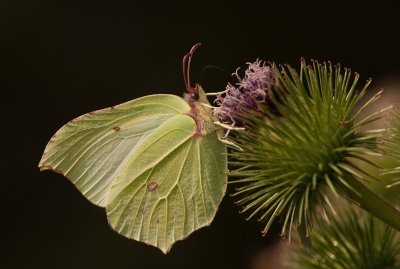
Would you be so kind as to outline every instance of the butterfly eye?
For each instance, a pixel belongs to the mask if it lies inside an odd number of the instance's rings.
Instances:
[[[194,100],[198,101],[200,97],[199,94],[199,87],[201,86],[196,83],[195,87],[192,88],[192,92],[190,94],[191,98]]]

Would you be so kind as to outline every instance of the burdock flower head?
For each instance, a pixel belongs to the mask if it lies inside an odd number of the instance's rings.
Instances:
[[[368,155],[381,155],[380,145],[382,138],[382,130],[368,130],[367,124],[381,117],[383,110],[364,117],[362,113],[369,105],[379,98],[380,92],[365,102],[363,97],[369,84],[369,80],[361,89],[357,85],[359,75],[328,63],[321,64],[314,62],[308,66],[303,60],[299,73],[291,67],[266,66],[262,62],[258,61],[248,66],[243,79],[239,79],[237,86],[228,85],[227,90],[217,98],[220,107],[215,111],[227,128],[238,123],[242,129],[230,133],[228,138],[236,147],[230,151],[231,183],[238,184],[234,196],[237,204],[242,207],[241,213],[247,213],[249,218],[255,217],[266,224],[262,234],[266,234],[274,220],[280,220],[282,224],[282,236],[290,239],[292,231],[297,230],[301,241],[310,246],[310,233],[314,222],[321,220],[321,215],[328,221],[338,208],[331,200],[332,196],[342,197],[360,206],[392,226],[400,230],[400,213],[364,184],[369,180],[374,180],[363,167],[371,165]]]
[[[241,117],[248,112],[255,112],[265,116],[265,108],[272,113],[279,114],[279,112],[274,104],[271,100],[270,95],[276,86],[275,76],[272,68],[261,61],[258,60],[253,63],[248,63],[248,66],[242,79],[238,73],[239,69],[233,74],[239,81],[235,86],[229,83],[226,87],[226,90],[217,95],[216,102],[218,106],[215,111],[221,122],[234,125],[241,125]]]

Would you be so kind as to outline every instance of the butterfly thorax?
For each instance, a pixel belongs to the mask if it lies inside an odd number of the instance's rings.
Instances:
[[[213,112],[208,101],[205,93],[201,86],[197,84],[196,86],[198,90],[198,95],[196,98],[189,94],[185,94],[184,99],[189,105],[191,109],[189,115],[195,120],[196,124],[196,131],[194,135],[196,137],[201,137],[209,134],[216,131],[217,127],[214,123],[215,119]]]

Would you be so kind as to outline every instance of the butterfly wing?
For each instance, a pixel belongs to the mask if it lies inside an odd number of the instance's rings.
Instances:
[[[86,198],[95,204],[106,208],[109,224],[121,235],[158,247],[166,253],[175,242],[185,238],[194,231],[212,222],[226,189],[226,173],[227,167],[226,146],[218,140],[217,134],[213,128],[211,111],[205,113],[200,104],[188,105],[183,99],[172,95],[153,95],[134,100],[114,107],[97,111],[83,115],[63,126],[51,139],[39,164],[41,170],[50,169],[60,173],[70,179]]]
[[[219,141],[215,131],[204,136],[196,136],[196,123],[192,117],[185,115],[178,115],[165,122],[142,143],[129,162],[121,172],[111,188],[107,208],[106,208],[110,225],[119,233],[127,237],[158,247],[166,254],[175,241],[185,238],[194,231],[211,223],[226,190],[226,146]]]
[[[177,96],[171,95],[152,95],[133,100],[116,106],[82,115],[63,126],[51,139],[47,145],[39,165],[41,170],[50,169],[62,174],[69,179],[88,200],[99,206],[105,207],[111,183],[113,182],[126,165],[131,156],[143,140],[164,122],[176,115],[189,112],[190,108],[187,103]]]

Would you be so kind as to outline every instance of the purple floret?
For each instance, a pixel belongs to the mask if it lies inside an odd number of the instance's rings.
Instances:
[[[236,76],[239,81],[235,86],[229,83],[226,87],[225,91],[217,95],[216,102],[219,107],[215,111],[221,121],[222,122],[235,125],[240,125],[241,121],[237,117],[247,111],[255,111],[260,113],[264,116],[265,113],[260,110],[260,105],[263,104],[267,106],[271,112],[276,113],[276,107],[270,99],[269,96],[268,91],[273,90],[276,86],[273,70],[263,62],[258,60],[253,63],[248,63],[248,67],[245,72],[243,80],[239,75],[238,70],[232,75]]]

